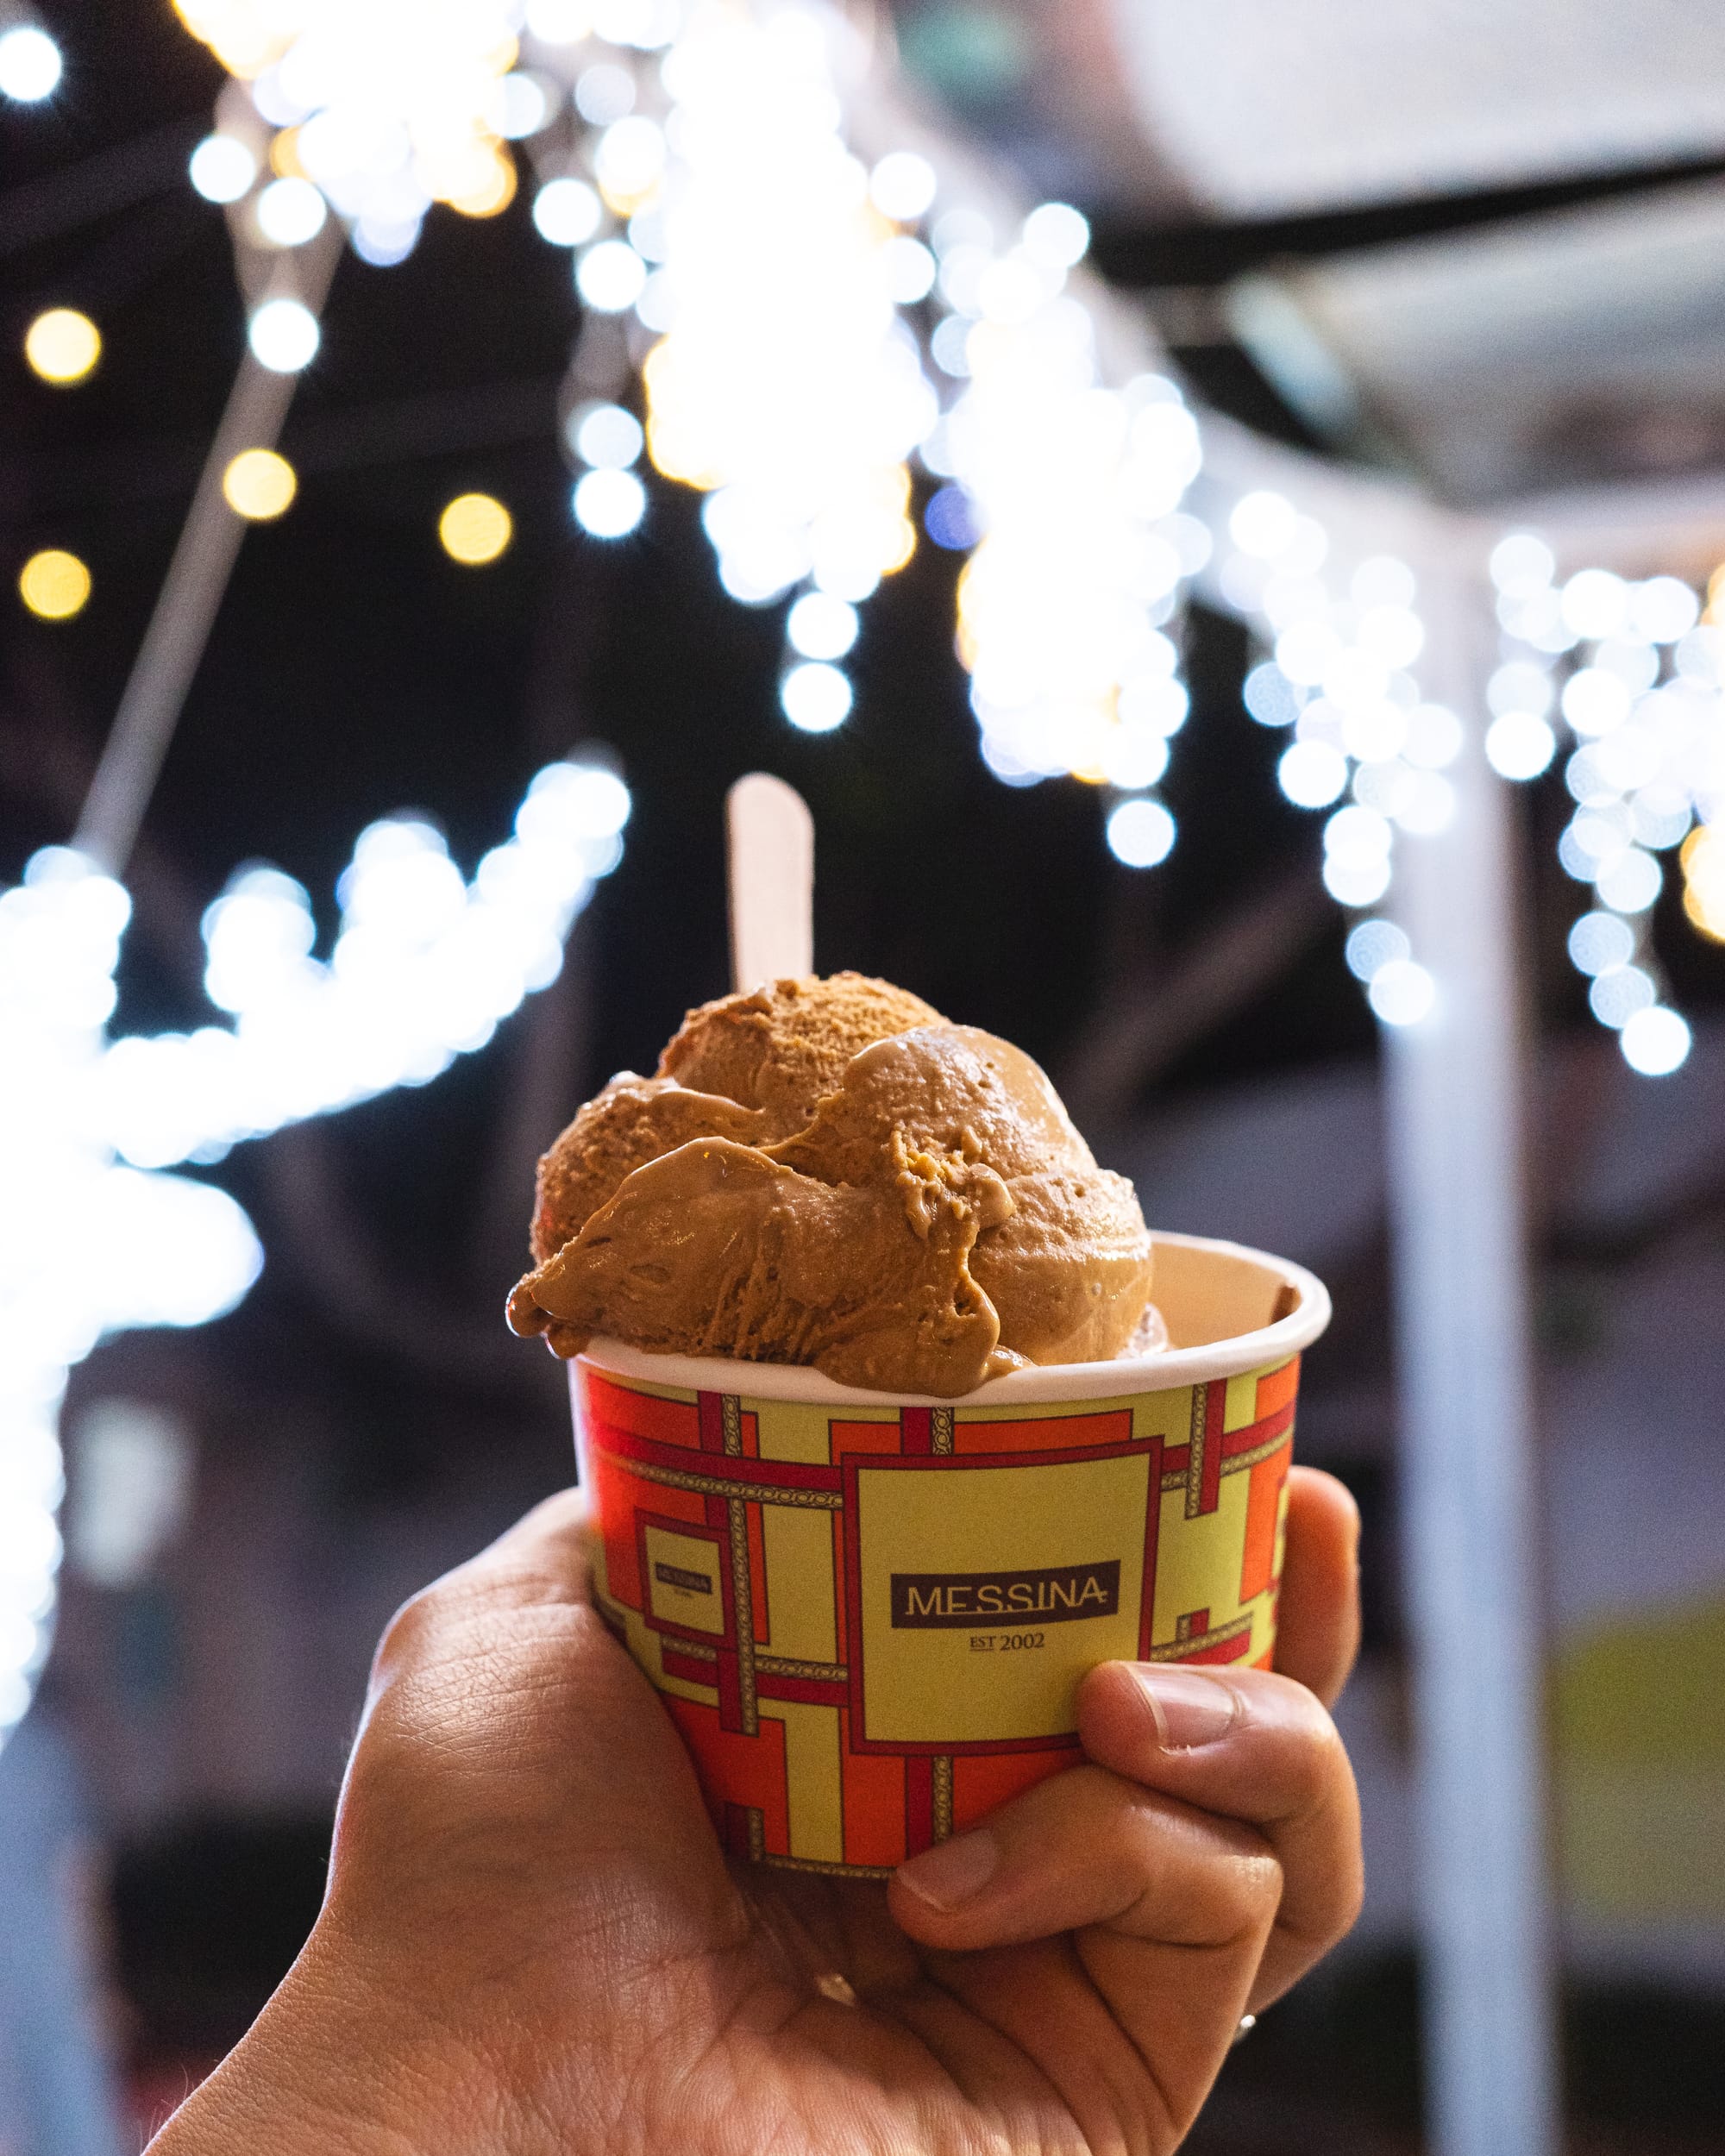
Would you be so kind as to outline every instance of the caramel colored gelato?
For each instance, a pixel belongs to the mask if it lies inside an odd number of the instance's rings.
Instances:
[[[781,981],[691,1012],[649,1079],[624,1072],[584,1106],[541,1162],[531,1244],[537,1264],[509,1298],[510,1325],[571,1357],[599,1333],[652,1351],[814,1366],[843,1382],[885,1391],[953,1396],[1022,1364],[1109,1359],[1132,1346],[1150,1304],[1152,1249],[1132,1185],[1097,1165],[1039,1067],[1004,1040],[945,1020],[917,998],[879,981],[843,975]]]

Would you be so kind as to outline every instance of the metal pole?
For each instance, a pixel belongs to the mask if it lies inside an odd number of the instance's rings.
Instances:
[[[1457,709],[1470,738],[1453,771],[1457,812],[1446,832],[1397,847],[1395,910],[1439,991],[1433,1013],[1417,1026],[1386,1030],[1390,1189],[1398,1327],[1403,1507],[1416,1704],[1428,2105],[1436,2156],[1557,2156],[1560,2113],[1545,1840],[1541,1632],[1534,1508],[1534,1433],[1522,1138],[1522,1012],[1518,981],[1519,927],[1506,791],[1484,762],[1478,724],[1490,612],[1483,576],[1449,564],[1421,567],[1422,607],[1429,630],[1427,693]]]
[[[239,369],[80,816],[72,843],[115,876],[122,875],[237,557],[246,523],[229,505],[223,491],[223,477],[232,458],[244,449],[275,446],[298,379],[263,367],[248,348]],[[331,216],[317,240],[301,251],[293,291],[314,315],[320,312],[342,242],[342,227]]]

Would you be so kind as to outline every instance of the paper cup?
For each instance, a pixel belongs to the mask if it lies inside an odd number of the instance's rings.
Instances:
[[[1017,1370],[955,1401],[856,1390],[809,1369],[653,1354],[597,1339],[570,1369],[580,1473],[596,1508],[595,1589],[599,1608],[662,1695],[689,1746],[715,1824],[733,1854],[788,1869],[877,1877],[1075,1759],[1076,1685],[1086,1670],[1107,1658],[1270,1666],[1300,1353],[1328,1323],[1330,1300],[1315,1276],[1284,1261],[1222,1242],[1158,1236],[1154,1291],[1171,1344],[1152,1357]]]

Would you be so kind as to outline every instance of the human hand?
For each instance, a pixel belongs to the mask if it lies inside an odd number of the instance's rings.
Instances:
[[[573,1492],[544,1503],[492,1548],[413,1599],[386,1632],[342,1792],[325,1905],[305,1950],[249,2035],[163,2129],[151,2156],[310,2156],[314,2150],[386,2156],[1164,2156],[1189,2128],[1242,2018],[1276,1999],[1352,1922],[1362,1883],[1352,1775],[1327,1714],[1358,1647],[1357,1511],[1332,1477],[1292,1470],[1277,1673],[1110,1663],[1090,1673],[1079,1694],[1083,1764],[1039,1784],[881,1884],[726,1865],[675,1727],[588,1601],[582,1507]]]

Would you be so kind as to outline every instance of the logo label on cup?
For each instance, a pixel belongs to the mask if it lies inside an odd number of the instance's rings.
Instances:
[[[1053,1566],[1024,1570],[971,1573],[892,1573],[890,1580],[891,1625],[896,1628],[981,1628],[1004,1620],[1034,1619],[1043,1625],[1115,1615],[1119,1612],[1120,1564],[1118,1558],[1088,1564]]]
[[[662,1562],[654,1564],[654,1577],[659,1583],[669,1587],[703,1595],[712,1595],[713,1583],[703,1574]]]

